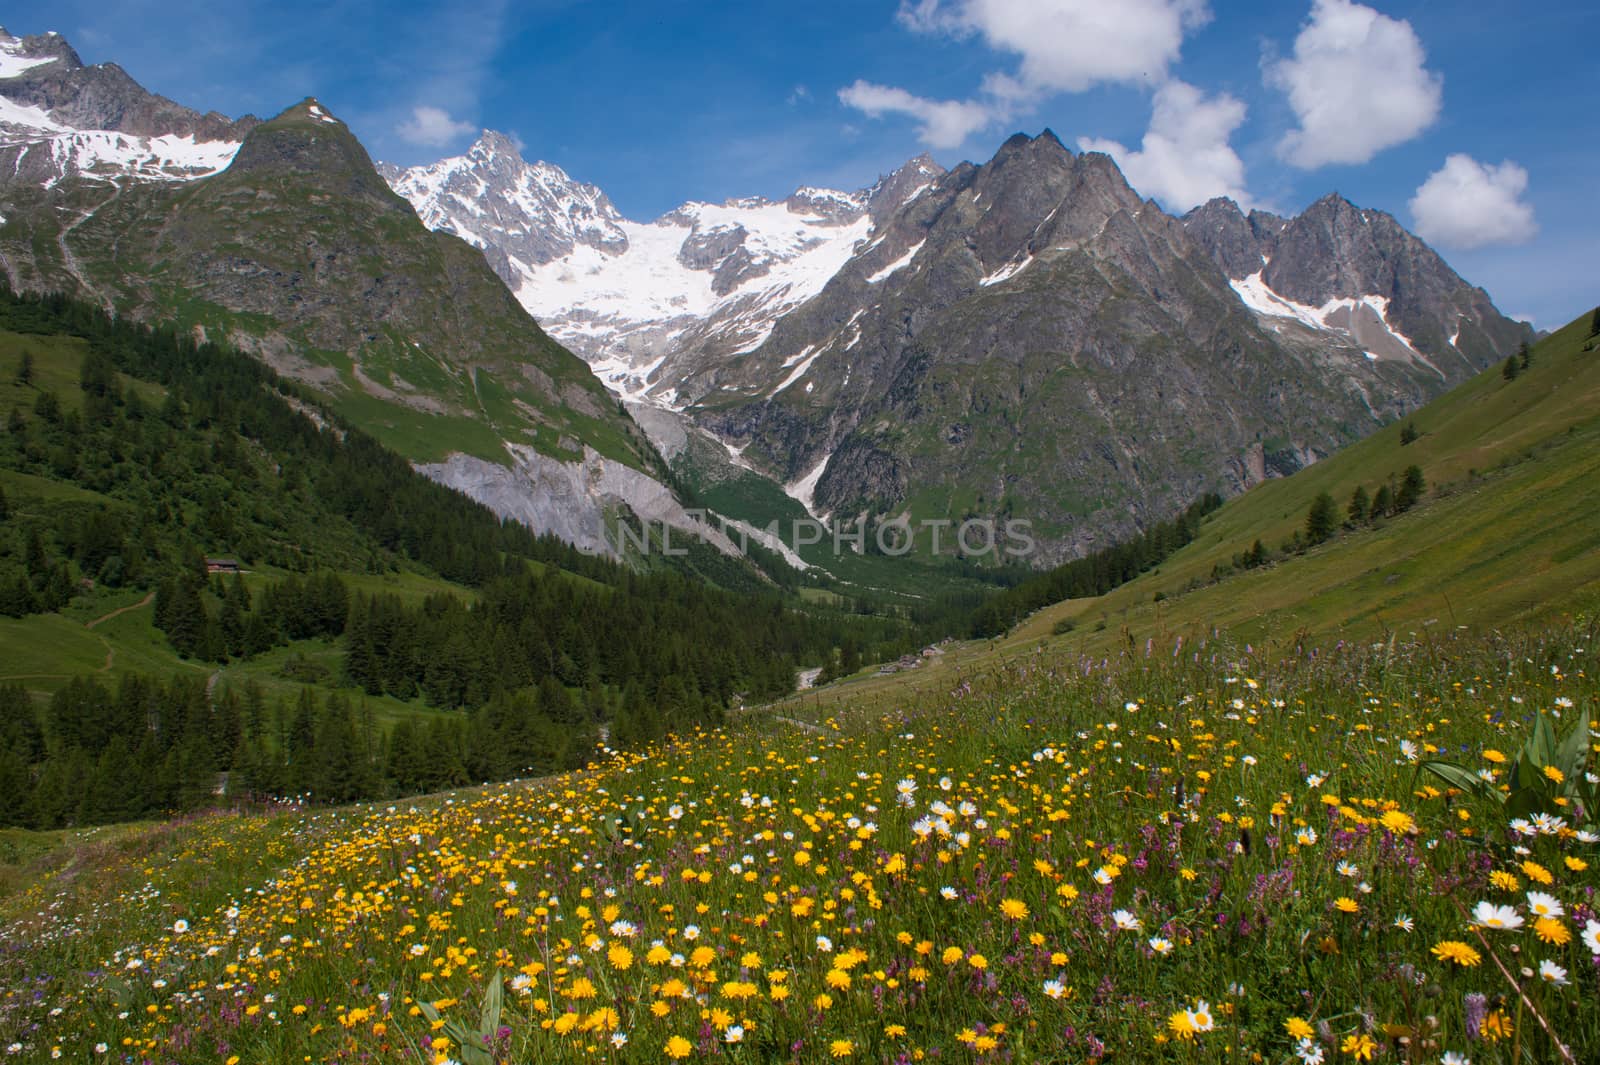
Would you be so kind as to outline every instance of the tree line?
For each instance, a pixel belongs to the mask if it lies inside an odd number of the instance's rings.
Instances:
[[[979,637],[999,635],[1042,606],[1072,598],[1101,596],[1165,561],[1170,555],[1193,541],[1204,518],[1222,506],[1223,498],[1213,491],[1195,501],[1173,520],[1160,522],[1128,541],[1095,552],[1028,579],[987,599],[972,615],[970,634]]]

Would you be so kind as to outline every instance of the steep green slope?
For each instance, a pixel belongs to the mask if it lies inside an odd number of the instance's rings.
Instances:
[[[647,472],[660,472],[659,457],[582,361],[551,340],[515,301],[478,252],[456,237],[426,230],[405,201],[390,191],[351,132],[311,99],[250,131],[229,169],[213,177],[188,183],[111,185],[69,179],[50,189],[8,188],[0,246],[13,287],[76,292],[126,316],[163,322],[251,350],[281,372],[322,390],[339,412],[412,460],[433,462],[456,450],[495,462],[506,462],[505,440],[565,459],[581,458],[584,447]]]

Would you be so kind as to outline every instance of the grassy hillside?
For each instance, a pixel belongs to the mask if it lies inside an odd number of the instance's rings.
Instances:
[[[1416,763],[1445,755],[1504,782],[1524,779],[1515,761],[1536,728],[1579,739],[1600,702],[1594,632],[1555,629],[1534,636],[1305,653],[1259,654],[1216,641],[1202,655],[1098,668],[1054,655],[994,670],[964,688],[800,730],[770,716],[628,755],[600,751],[581,773],[366,808],[238,810],[104,837],[8,838],[17,892],[1,900],[0,1035],[20,1061],[93,1060],[101,1044],[135,1060],[492,1061],[967,1061],[1286,1062],[1319,1050],[1330,1060],[1589,1062],[1600,1052],[1593,909],[1599,838],[1576,812],[1594,808],[1586,743],[1563,744],[1560,785],[1532,764],[1530,814],[1568,816],[1568,828],[1512,835],[1495,796],[1456,792]],[[1473,927],[1482,908],[1503,928]]]
[[[346,127],[308,99],[250,130],[232,164],[220,174],[189,182],[118,185],[69,178],[46,189],[15,189],[0,225],[0,251],[14,284],[30,290],[71,292],[130,319],[163,324],[240,345],[314,391],[342,416],[411,460],[438,461],[457,451],[506,464],[505,442],[521,443],[563,460],[581,458],[584,447],[661,478],[666,472],[652,446],[582,361],[548,337],[494,274],[480,251],[453,235],[431,232],[378,175],[365,151]]]

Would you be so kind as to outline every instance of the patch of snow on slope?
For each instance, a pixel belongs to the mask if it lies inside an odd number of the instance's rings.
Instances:
[[[986,287],[998,284],[1014,276],[1030,265],[1033,260],[1031,256],[1018,261],[1008,263],[996,271],[980,279],[980,286]]]
[[[724,530],[736,530],[749,539],[781,555],[790,566],[803,572],[813,568],[806,562],[780,537],[768,530],[757,527],[745,521],[718,515],[719,523]]]
[[[815,508],[815,493],[817,485],[831,457],[831,453],[822,457],[813,468],[797,480],[783,486],[784,492],[797,501],[814,517],[820,517]]]
[[[818,357],[822,354],[822,350],[814,350],[809,346],[801,355],[799,364],[795,366],[788,375],[770,394],[774,396],[783,391],[799,379],[804,376]],[[787,367],[791,364],[787,362],[783,365]]]
[[[873,284],[881,282],[905,267],[909,265],[924,245],[925,240],[913,246],[901,257],[866,279],[868,283]]]
[[[5,36],[0,38],[0,79],[15,78],[32,69],[56,61],[55,57],[33,58],[22,54],[23,42],[16,37]]]
[[[7,97],[0,96],[0,139],[7,143],[17,143],[39,139],[35,134],[42,133],[49,134],[71,132],[70,128],[57,123],[42,109],[18,103]],[[18,127],[15,131],[4,127]]]
[[[1262,272],[1258,271],[1246,278],[1230,280],[1230,284],[1245,305],[1257,314],[1278,317],[1293,318],[1313,328],[1322,329],[1327,328],[1315,309],[1289,300],[1280,296],[1268,287],[1262,278]]]
[[[240,144],[232,141],[197,141],[192,137],[173,134],[151,137],[109,130],[77,130],[55,121],[42,109],[20,104],[0,95],[0,147],[27,146],[27,151],[46,151],[59,171],[72,171],[88,176],[118,177],[125,176],[149,180],[187,179],[215,173],[228,166]]]
[[[1368,361],[1377,362],[1386,359],[1409,359],[1444,378],[1442,371],[1418,349],[1414,343],[1388,320],[1389,298],[1375,294],[1332,299],[1317,308],[1287,299],[1268,288],[1259,271],[1246,278],[1231,280],[1230,284],[1243,303],[1260,316],[1294,320],[1314,329],[1340,333],[1359,345]]]

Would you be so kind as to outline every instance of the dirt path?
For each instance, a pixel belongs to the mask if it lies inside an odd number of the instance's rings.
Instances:
[[[102,616],[85,623],[85,628],[92,629],[103,623],[121,615],[150,605],[153,601],[156,593],[152,590],[148,595],[138,602],[112,611]]]

